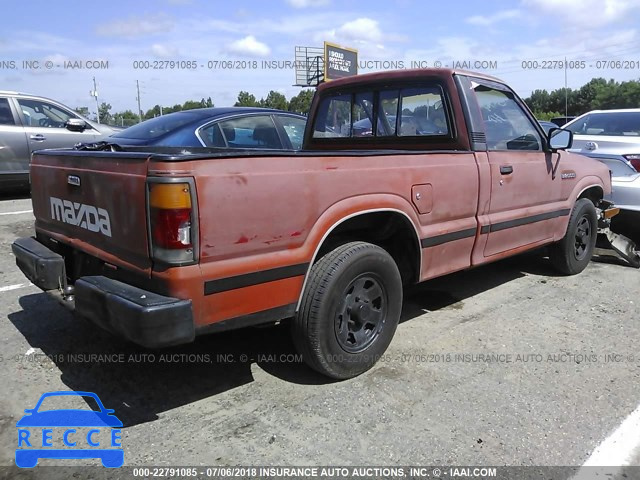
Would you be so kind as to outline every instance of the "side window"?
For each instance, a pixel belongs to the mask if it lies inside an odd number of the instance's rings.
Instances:
[[[289,139],[293,149],[296,150],[300,150],[302,146],[306,122],[305,120],[299,118],[286,116],[277,117]]]
[[[394,136],[396,133],[396,123],[398,107],[399,94],[399,90],[386,90],[379,93],[379,106],[378,115],[379,119],[378,124],[377,136]]]
[[[402,90],[400,94],[400,104],[401,114],[399,132],[399,136],[414,136],[447,135],[449,132],[441,90],[436,87],[421,87]]]
[[[314,128],[313,137],[317,138],[346,137],[350,137],[351,115],[351,94],[339,95],[325,98],[319,108],[316,117]]]
[[[67,121],[71,118],[77,118],[67,112],[51,104],[35,100],[25,99],[18,99],[19,105],[24,117],[25,122],[25,126],[29,126],[55,128],[64,128]]]
[[[198,135],[207,147],[226,147],[226,144],[220,128],[218,124],[214,123],[213,124],[203,127],[198,131]]]
[[[0,98],[0,125],[9,125],[14,126],[15,122],[9,103],[7,98]]]
[[[484,122],[488,149],[493,150],[541,150],[541,140],[538,132],[524,112],[510,93],[481,85],[474,88]]]
[[[238,118],[236,118],[220,122],[219,125],[230,148],[282,149],[282,146],[275,125],[271,117],[266,115],[257,115]]]

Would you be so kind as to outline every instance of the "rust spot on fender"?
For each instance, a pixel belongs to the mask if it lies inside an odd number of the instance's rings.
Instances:
[[[291,237],[296,237],[301,235],[302,233],[302,231],[296,231],[290,234]]]
[[[249,239],[249,238],[244,235],[242,235],[235,243],[235,244],[239,244],[248,243]]]

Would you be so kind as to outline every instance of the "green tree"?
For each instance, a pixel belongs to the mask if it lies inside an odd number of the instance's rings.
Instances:
[[[82,107],[76,107],[74,110],[74,111],[82,116],[87,117],[88,117],[90,112],[89,111],[88,107],[84,106]]]
[[[143,117],[144,119],[148,119],[156,117],[161,115],[161,113],[165,113],[160,105],[155,105],[154,107],[150,109],[145,113]]]
[[[113,123],[118,126],[130,126],[135,124],[140,121],[138,114],[137,114],[130,110],[127,110],[113,114]]]
[[[260,106],[268,108],[278,109],[283,110],[287,110],[288,103],[285,96],[282,94],[273,90],[271,90],[265,99],[260,99]]]
[[[102,102],[99,107],[98,112],[99,118],[101,123],[109,123],[111,120],[111,116],[110,111],[112,107],[111,105],[105,102]]]
[[[179,104],[177,104],[172,107],[164,107],[163,110],[163,114],[173,113],[176,112],[181,111],[183,110],[183,106]]]
[[[310,89],[304,89],[297,95],[292,97],[289,102],[288,107],[288,111],[294,112],[306,115],[308,114],[315,91],[316,90]]]
[[[189,110],[193,109],[202,108],[203,104],[199,101],[189,100],[187,102],[186,100],[182,106],[181,110]]]
[[[236,103],[233,105],[235,106],[254,107],[259,106],[259,102],[256,100],[255,96],[245,91],[240,91],[238,95]]]

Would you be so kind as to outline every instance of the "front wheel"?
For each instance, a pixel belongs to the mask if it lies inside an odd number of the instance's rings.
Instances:
[[[292,326],[294,342],[306,363],[316,371],[336,379],[347,379],[358,375],[371,368],[386,350],[396,330],[402,308],[402,283],[398,268],[392,257],[383,249],[373,244],[362,242],[353,242],[341,246],[328,253],[312,266],[303,295],[301,304]]]
[[[549,257],[552,264],[561,274],[570,275],[580,273],[585,269],[592,256],[597,238],[597,213],[594,205],[590,200],[583,198],[577,201],[571,213],[566,234],[561,240],[550,247],[550,253]]]

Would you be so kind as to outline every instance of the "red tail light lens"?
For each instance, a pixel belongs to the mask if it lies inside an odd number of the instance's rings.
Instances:
[[[195,210],[194,211],[195,200],[192,196],[192,187],[190,182],[174,182],[154,181],[149,183],[149,214],[151,249],[152,258],[163,263],[178,265],[192,263],[197,260],[195,249],[197,241]]]
[[[192,248],[191,231],[191,209],[165,209],[151,208],[151,215],[152,235],[153,245],[165,249],[179,249]]]
[[[628,154],[622,156],[629,161],[631,165],[635,168],[636,171],[640,172],[640,154]]]

